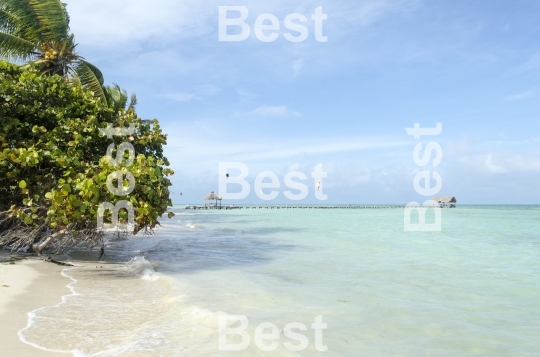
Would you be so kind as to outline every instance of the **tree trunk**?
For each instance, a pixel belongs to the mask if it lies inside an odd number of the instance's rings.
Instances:
[[[67,232],[64,230],[62,231],[61,231],[51,235],[41,242],[35,243],[32,245],[32,249],[36,252],[38,256],[42,257],[42,252],[52,241],[60,236],[64,235]]]

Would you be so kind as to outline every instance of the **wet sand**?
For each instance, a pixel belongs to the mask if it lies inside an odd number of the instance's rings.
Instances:
[[[35,348],[19,340],[18,332],[28,325],[28,313],[43,306],[52,306],[61,302],[61,297],[70,293],[66,285],[70,283],[69,279],[61,276],[62,267],[42,261],[36,258],[14,262],[16,264],[0,263],[0,341],[1,355],[23,357],[32,357],[37,356],[44,357],[67,356],[71,354],[51,352]],[[0,250],[0,259],[9,258],[9,252]]]

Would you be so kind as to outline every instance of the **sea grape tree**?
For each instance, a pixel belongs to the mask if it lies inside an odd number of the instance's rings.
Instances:
[[[58,75],[41,76],[38,68],[33,65],[23,67],[0,61],[0,245],[9,244],[14,247],[32,246],[39,255],[46,246],[51,245],[58,250],[82,243],[96,245],[103,239],[103,233],[97,230],[97,214],[100,203],[109,202],[114,204],[121,200],[127,200],[133,205],[135,212],[135,227],[133,233],[141,231],[151,232],[171,204],[169,188],[171,183],[167,176],[174,174],[162,152],[167,138],[162,132],[157,119],[148,123],[140,119],[133,110],[114,109],[104,103],[90,91]],[[107,190],[107,177],[120,169],[126,174],[128,170],[136,179],[135,189],[125,197],[116,196]],[[117,146],[127,139],[137,151],[135,159],[129,167],[116,167],[105,155],[110,144]],[[135,133],[126,138],[116,137],[108,138],[100,133],[100,128],[105,128],[110,124],[115,127],[135,127]],[[121,222],[127,220],[127,212],[122,210],[119,216]]]

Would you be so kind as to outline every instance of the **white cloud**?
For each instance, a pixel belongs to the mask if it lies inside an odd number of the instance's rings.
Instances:
[[[191,93],[179,91],[175,91],[163,94],[163,97],[174,101],[183,102],[187,102],[193,100],[203,100],[209,97],[214,96],[220,93],[221,89],[214,85],[206,85],[202,86],[199,86],[196,91]]]
[[[406,145],[410,143],[403,143],[385,140],[380,141],[378,140],[363,138],[352,139],[348,138],[334,138],[332,139],[326,139],[322,140],[318,143],[310,143],[306,142],[303,144],[278,142],[270,143],[266,143],[258,148],[255,146],[237,153],[239,158],[243,160],[257,160],[280,159],[289,158],[299,154],[310,155],[320,155],[334,153],[339,153],[359,151],[392,147]],[[302,140],[294,140],[297,142]],[[276,148],[273,150],[268,148]]]
[[[237,88],[236,91],[236,93],[239,99],[240,100],[244,102],[251,102],[258,98],[258,94],[252,92],[244,89],[242,88]]]
[[[506,159],[509,167],[514,171],[523,172],[540,172],[540,155],[528,155],[516,154]]]
[[[192,100],[196,98],[196,96],[194,93],[178,92],[169,92],[171,93],[164,94],[163,97],[164,97],[171,100],[181,102],[187,102]]]
[[[71,27],[79,42],[95,47],[107,47],[132,48],[135,44],[150,40],[163,43],[208,35],[217,31],[218,23],[218,7],[227,4],[220,0],[157,0],[150,2],[143,0],[67,0],[71,21]],[[310,17],[316,7],[322,6],[336,28],[344,28],[356,23],[365,26],[375,23],[387,14],[409,12],[417,8],[424,0],[370,0],[331,2],[325,2],[310,0],[298,0],[293,4],[286,0],[276,0],[266,3],[242,1],[233,4],[247,6],[250,14],[247,22],[252,24],[258,15],[267,12],[273,13],[282,20],[286,14],[298,12]]]
[[[417,8],[422,0],[345,0],[336,2],[308,0],[288,1],[256,2],[252,1],[226,2],[215,0],[156,0],[151,2],[140,0],[66,0],[71,17],[71,27],[80,45],[81,54],[104,71],[106,78],[112,73],[118,77],[139,79],[143,77],[157,81],[189,77],[205,81],[226,83],[232,87],[244,85],[239,79],[248,79],[253,71],[276,78],[293,79],[301,75],[322,76],[343,68],[340,64],[362,60],[379,64],[382,59],[395,61],[396,55],[367,50],[351,54],[351,34],[357,42],[358,31],[366,32],[365,27],[385,20],[388,15],[398,16]],[[222,5],[246,5],[249,10],[248,24],[252,26],[257,16],[263,13],[273,13],[282,21],[286,15],[296,12],[304,14],[308,19],[309,39],[301,43],[290,43],[281,36],[274,44],[262,43],[256,39],[253,30],[251,37],[243,43],[219,43],[218,38],[218,8]],[[323,6],[323,11],[329,15],[323,31],[329,38],[329,43],[322,44],[315,41],[311,16],[317,6]],[[393,52],[403,57],[404,50],[391,46]],[[254,76],[253,81],[259,80],[260,76]],[[288,32],[282,27],[280,34]],[[191,91],[179,90],[190,95]]]
[[[533,145],[540,142],[540,139],[535,137],[531,137],[533,138],[523,140],[513,141],[505,141],[501,140],[493,141],[487,141],[482,144],[487,145]]]
[[[328,174],[328,181],[327,188],[336,187],[355,187],[363,185],[371,181],[374,174],[373,169],[366,165],[361,163],[341,162],[336,163],[332,162],[322,166]]]
[[[290,109],[286,106],[282,105],[283,106],[273,106],[263,105],[249,112],[238,112],[233,114],[233,117],[262,117],[266,118],[273,117],[279,117],[283,118],[288,117],[301,117],[302,115],[300,112]]]
[[[444,149],[445,158],[442,162],[459,164],[453,170],[459,170],[463,176],[473,176],[478,173],[493,175],[531,172],[530,173],[540,172],[540,155],[538,143],[540,143],[540,139],[533,137],[526,139],[512,141],[508,140],[498,140],[484,141],[479,138],[464,138],[460,141],[454,142],[452,141],[448,142]]]
[[[487,155],[487,156],[484,163],[485,167],[489,172],[498,174],[501,173],[506,173],[507,171],[508,170],[504,168],[493,163],[493,155]]]
[[[517,101],[527,99],[536,96],[536,95],[535,91],[531,90],[529,91],[512,95],[509,96],[504,99],[507,101]]]
[[[169,50],[164,51],[154,51],[142,53],[133,57],[124,58],[121,65],[115,66],[120,74],[128,78],[135,78],[150,81],[154,83],[158,80],[170,80],[173,78],[198,72],[204,71],[209,63],[209,58],[199,56],[196,61],[192,59]],[[107,61],[109,59],[105,58],[103,60]]]
[[[278,163],[294,159],[301,162],[308,161],[312,158],[319,159],[325,155],[339,154],[341,158],[359,152],[411,145],[410,142],[397,141],[389,138],[357,137],[341,137],[311,138],[304,137],[288,138],[253,138],[233,129],[228,129],[211,122],[205,122],[206,130],[201,129],[200,123],[183,124],[173,123],[169,125],[164,125],[163,129],[169,136],[166,149],[167,155],[171,162],[176,163],[176,168],[190,172],[200,172],[210,169],[214,169],[216,164],[223,161],[238,161],[248,163],[252,165],[265,165],[269,163]]]
[[[535,55],[525,62],[513,68],[510,72],[519,74],[525,72],[538,69],[540,68],[540,54],[535,54]]]
[[[206,7],[212,2],[207,1],[199,2],[191,0],[158,0],[151,2],[140,0],[80,0],[74,1],[68,0],[68,9],[71,19],[71,28],[77,37],[78,41],[97,47],[104,47],[117,46],[132,47],[135,43],[153,38],[158,41],[197,36],[210,32],[212,28],[207,25],[210,9]]]
[[[464,168],[468,175],[474,175],[474,172],[480,172],[488,174],[506,174],[532,172],[540,172],[540,156],[532,154],[524,154],[505,152],[499,152],[497,153],[481,154],[459,157],[458,162],[465,167]]]
[[[297,60],[293,62],[292,68],[294,72],[294,75],[297,76],[299,75],[301,71],[304,66],[305,61],[303,60]]]
[[[264,105],[252,111],[250,114],[257,116],[264,117],[289,117],[294,116],[298,117],[302,115],[298,112],[290,109],[286,106],[270,106]]]
[[[361,1],[359,4],[355,2],[353,7],[349,8],[349,13],[348,17],[354,17],[361,25],[366,26],[371,25],[380,20],[385,14],[411,12],[424,2],[421,0],[372,0],[370,1]]]

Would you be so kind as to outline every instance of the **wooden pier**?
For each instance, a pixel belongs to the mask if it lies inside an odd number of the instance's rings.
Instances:
[[[381,205],[382,206],[374,205],[367,205],[333,206],[319,206],[315,205],[311,206],[287,206],[283,205],[261,206],[253,205],[255,206],[199,206],[191,205],[184,208],[190,210],[228,210],[243,209],[247,210],[254,209],[404,209],[406,205],[387,205],[389,206]]]

